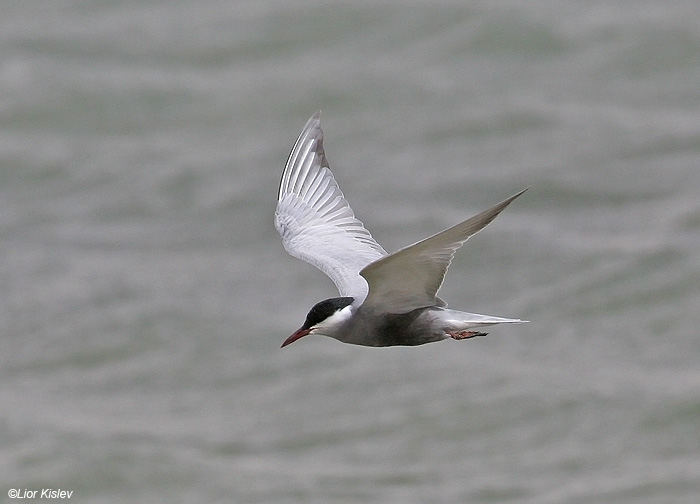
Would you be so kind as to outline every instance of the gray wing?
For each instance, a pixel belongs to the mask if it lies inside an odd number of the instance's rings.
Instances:
[[[417,308],[429,306],[445,306],[444,302],[436,296],[456,250],[470,237],[485,227],[514,200],[527,190],[527,188],[485,211],[465,221],[428,238],[369,264],[359,273],[369,282],[369,294],[365,301],[365,305],[371,305],[389,312],[406,312]]]
[[[275,225],[281,236],[283,245],[288,253],[318,268],[331,278],[342,296],[350,296],[361,302],[366,297],[368,290],[367,282],[359,274],[360,270],[372,262],[387,255],[386,251],[374,240],[369,232],[355,216],[329,169],[323,147],[323,133],[320,126],[320,110],[309,119],[298,138],[291,152],[281,179],[275,216]]]

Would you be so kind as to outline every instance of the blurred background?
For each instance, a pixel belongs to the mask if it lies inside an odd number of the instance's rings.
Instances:
[[[74,502],[397,503],[696,503],[700,488],[700,7],[696,1],[639,2],[573,1],[459,2],[219,0],[126,1],[43,0],[3,3],[0,34],[0,490],[57,488],[74,491]],[[533,188],[458,253],[440,294],[455,309],[531,320],[527,325],[493,328],[487,338],[406,348],[365,349],[314,336],[279,350],[315,302],[337,294],[324,274],[284,253],[273,225],[277,186],[287,155],[307,118],[321,108],[330,166],[356,213],[386,250],[395,250],[471,216],[528,185]]]

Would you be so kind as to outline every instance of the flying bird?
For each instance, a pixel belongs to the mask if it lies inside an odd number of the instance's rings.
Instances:
[[[275,216],[275,224],[286,252],[322,270],[336,285],[340,296],[321,301],[311,308],[302,326],[283,342],[282,348],[309,334],[325,335],[346,343],[377,347],[401,345],[413,346],[450,338],[458,340],[487,335],[474,329],[501,323],[522,323],[527,321],[451,310],[437,294],[456,250],[469,238],[487,225],[527,188],[469,219],[414,244],[389,254],[376,242],[360,220],[356,218],[329,168],[324,149],[319,110],[308,120],[292,148],[281,179]]]

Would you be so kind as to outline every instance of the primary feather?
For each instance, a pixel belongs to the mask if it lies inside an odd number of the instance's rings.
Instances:
[[[289,254],[317,267],[332,279],[341,296],[351,296],[359,303],[366,297],[368,290],[367,282],[359,273],[368,264],[387,255],[386,251],[376,242],[361,221],[357,219],[329,169],[323,146],[323,133],[320,127],[320,110],[309,119],[295,143],[290,154],[281,179],[275,216],[275,225],[281,236],[284,247]]]
[[[362,269],[360,273],[369,283],[369,293],[364,305],[376,307],[388,312],[407,312],[414,309],[430,306],[445,306],[444,302],[436,296],[455,253],[468,239],[487,225],[514,200],[528,189],[524,189],[518,193],[471,218],[432,236],[375,261]]]

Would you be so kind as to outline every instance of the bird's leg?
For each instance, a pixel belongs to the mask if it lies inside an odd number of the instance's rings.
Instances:
[[[486,336],[488,333],[473,331],[462,330],[464,331],[460,331],[446,332],[450,337],[456,340],[460,340],[467,339],[480,336]]]

